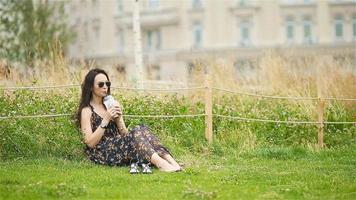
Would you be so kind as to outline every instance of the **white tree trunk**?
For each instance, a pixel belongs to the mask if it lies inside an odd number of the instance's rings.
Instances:
[[[136,67],[135,74],[136,79],[139,88],[143,88],[144,87],[143,82],[144,77],[143,74],[143,64],[142,53],[141,30],[140,25],[139,0],[135,0],[134,2],[133,15],[133,25],[134,39],[135,67]]]

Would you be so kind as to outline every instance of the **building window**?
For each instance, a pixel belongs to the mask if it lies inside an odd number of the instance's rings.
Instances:
[[[161,69],[160,65],[148,65],[147,68],[147,79],[150,80],[161,80]]]
[[[156,32],[156,42],[155,46],[156,44],[156,48],[157,50],[161,49],[161,33],[158,29]]]
[[[94,19],[92,22],[93,25],[92,25],[95,38],[98,40],[100,39],[100,20],[98,19]]]
[[[297,0],[282,0],[281,2],[284,4],[291,5],[292,4],[296,4],[297,2]]]
[[[118,73],[120,73],[121,76],[118,78],[124,78],[125,80],[126,76],[126,66],[122,64],[118,64],[117,66],[116,64],[116,69]]]
[[[99,5],[99,1],[97,0],[92,0],[92,5],[93,7],[97,7]]]
[[[96,12],[94,13],[96,14],[100,13],[98,12],[100,9],[100,4],[99,0],[92,0],[92,12]]]
[[[96,39],[99,39],[100,37],[100,27],[101,26],[97,25],[93,27]]]
[[[312,22],[310,17],[309,16],[305,16],[303,20],[303,37],[304,43],[308,44],[312,44],[313,43],[312,38]]]
[[[152,49],[153,38],[152,37],[152,31],[147,31],[147,49],[150,50]]]
[[[124,33],[122,29],[119,29],[117,32],[117,40],[118,50],[121,54],[124,50]]]
[[[295,35],[294,30],[295,32],[294,28],[295,30],[294,26],[295,28],[294,18],[290,16],[291,17],[287,17],[286,22],[286,38],[288,43],[293,43]]]
[[[237,0],[237,5],[241,7],[247,6],[249,2],[247,1],[249,0]]]
[[[195,9],[201,9],[202,7],[202,0],[192,0],[192,8]]]
[[[356,14],[353,15],[352,23],[353,37],[354,40],[356,40]]]
[[[309,4],[313,3],[313,0],[304,0],[304,2],[303,0],[304,4]]]
[[[202,46],[202,33],[203,35],[202,25],[199,23],[195,23],[193,26],[193,46],[196,48],[198,48]]]
[[[85,21],[83,25],[84,27],[84,40],[88,40],[89,38],[89,29],[88,22]]]
[[[196,69],[196,68],[193,62],[189,62],[188,64],[187,62],[187,76],[188,80],[192,80],[194,76],[193,76]]]
[[[161,34],[159,30],[148,30],[146,33],[146,50],[148,51],[157,50],[161,49]]]
[[[240,24],[240,45],[243,46],[248,46],[250,45],[250,41],[251,27],[249,22],[245,21]]]
[[[117,4],[117,13],[120,14],[123,12],[123,0],[116,0]]]
[[[335,15],[334,26],[335,31],[334,29],[334,31],[336,40],[342,40],[343,38],[344,33],[343,32],[343,17],[341,15],[337,15],[336,17]]]
[[[148,0],[148,8],[151,9],[158,9],[159,7],[159,2],[160,4],[159,0]]]

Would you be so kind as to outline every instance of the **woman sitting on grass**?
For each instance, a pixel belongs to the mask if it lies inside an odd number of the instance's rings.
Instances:
[[[161,171],[169,172],[180,171],[181,167],[173,158],[170,153],[151,132],[148,127],[143,125],[137,126],[131,130],[127,130],[122,114],[122,108],[120,104],[115,101],[115,105],[108,108],[106,108],[103,102],[104,97],[110,94],[110,88],[111,84],[108,75],[104,70],[98,69],[93,69],[88,72],[82,85],[82,93],[77,115],[77,119],[80,124],[80,128],[84,137],[84,141],[86,145],[85,152],[88,158],[95,163],[113,166],[120,166],[131,165],[130,173],[139,173],[138,164],[142,164],[143,172],[150,173],[149,163],[151,163],[158,167]]]

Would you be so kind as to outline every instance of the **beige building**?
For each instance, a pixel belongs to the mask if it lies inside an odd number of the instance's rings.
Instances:
[[[235,68],[251,67],[249,63],[262,55],[265,50],[270,49],[282,50],[293,48],[297,54],[303,55],[315,52],[322,54],[338,55],[343,54],[356,58],[356,0],[140,0],[140,9],[143,55],[143,60],[145,68],[145,76],[147,80],[169,80],[185,82],[193,65],[194,60],[202,58],[220,58],[234,61]],[[99,65],[115,66],[117,70],[124,72],[129,80],[135,78],[134,51],[132,17],[133,0],[80,0],[68,2],[67,9],[72,29],[77,33],[76,41],[69,47],[68,56],[73,59],[95,60]]]

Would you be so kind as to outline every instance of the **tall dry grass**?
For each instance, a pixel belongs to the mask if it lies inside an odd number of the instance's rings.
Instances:
[[[65,55],[59,42],[55,42],[51,47],[49,58],[35,61],[31,67],[23,63],[11,62],[5,59],[0,60],[0,86],[28,86],[32,85],[36,86],[49,85],[58,85],[79,84],[83,81],[84,77],[89,70],[96,67],[103,68],[109,71],[110,78],[120,83],[122,83],[124,79],[122,74],[118,71],[114,65],[104,67],[100,66],[93,60],[85,60],[83,59],[72,61],[65,57]]]
[[[344,57],[333,58],[333,56],[325,55],[298,56],[291,54],[279,54],[270,50],[262,56],[251,71],[248,73],[248,77],[241,75],[231,60],[197,60],[194,62],[195,68],[192,75],[193,82],[198,83],[204,83],[204,73],[208,70],[212,78],[212,82],[213,86],[222,88],[246,90],[271,94],[287,96],[291,96],[314,97],[318,96],[318,86],[322,97],[356,98],[356,58]]]
[[[253,69],[246,75],[239,73],[232,60],[226,59],[215,59],[195,60],[193,63],[194,69],[189,76],[192,84],[200,85],[204,84],[205,73],[209,71],[212,81],[212,86],[230,89],[286,96],[317,97],[318,86],[323,97],[356,98],[356,71],[355,60],[346,57],[335,60],[332,56],[325,56],[315,55],[300,57],[290,54],[279,54],[270,50],[264,54],[258,61]],[[16,63],[11,63],[4,60],[0,61],[0,84],[4,86],[25,85],[47,85],[80,84],[89,69],[100,66],[95,61],[87,62],[83,60],[74,62],[70,61],[64,57],[62,53],[52,53],[49,59],[35,62],[34,67],[28,67],[22,64]],[[115,65],[103,67],[109,71],[110,77],[117,85],[133,85],[126,78],[115,69]],[[54,48],[60,48],[55,45]],[[57,49],[52,52],[58,52]]]
[[[351,98],[356,99],[356,62],[355,57],[340,56],[336,57],[329,55],[320,55],[316,54],[305,56],[297,56],[292,52],[278,53],[274,51],[268,51],[261,57],[247,73],[241,75],[241,70],[234,66],[233,60],[197,60],[194,62],[195,68],[191,77],[194,83],[204,83],[204,75],[207,71],[211,77],[213,87],[224,88],[239,91],[269,95],[293,97],[319,97]],[[310,117],[316,120],[316,101],[287,100],[299,107]],[[356,113],[355,102],[351,101],[339,101],[335,102],[327,101],[326,104],[332,111],[334,106],[341,104],[345,105],[350,109],[354,110],[356,120]],[[216,103],[219,104],[219,96],[227,94],[225,93],[216,93]],[[278,101],[272,99],[270,101]]]

